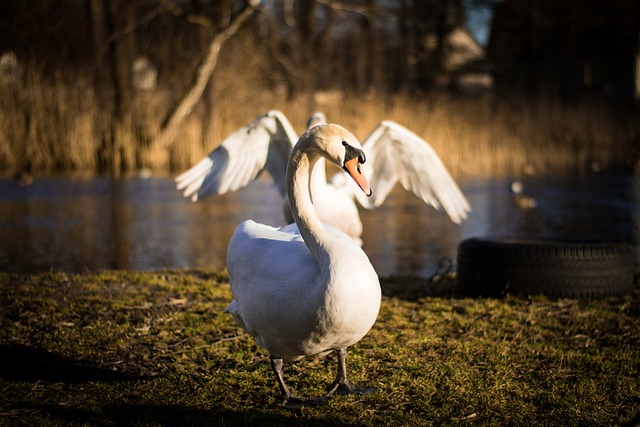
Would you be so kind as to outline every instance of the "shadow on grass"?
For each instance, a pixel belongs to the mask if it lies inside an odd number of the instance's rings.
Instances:
[[[437,275],[429,278],[425,278],[414,276],[398,276],[380,277],[380,282],[383,295],[397,298],[411,302],[415,302],[425,297],[460,298],[464,297],[458,292],[455,276],[447,275],[441,276]]]
[[[159,425],[166,426],[242,426],[246,425],[257,426],[349,426],[335,417],[324,415],[314,419],[309,417],[308,412],[303,419],[296,412],[282,409],[280,413],[262,412],[258,409],[254,410],[239,409],[233,410],[212,408],[210,409],[192,408],[180,405],[137,405],[133,404],[111,405],[106,406],[96,411],[51,405],[39,405],[28,402],[19,402],[11,405],[9,412],[4,408],[6,418],[37,419],[45,419],[51,422],[68,425],[117,426]]]
[[[69,359],[48,351],[29,346],[18,344],[5,344],[0,346],[0,369],[0,379],[32,383],[39,382],[60,382],[70,384],[74,384],[89,381],[95,381],[108,382],[141,379],[126,374],[101,367],[92,362],[83,362]]]

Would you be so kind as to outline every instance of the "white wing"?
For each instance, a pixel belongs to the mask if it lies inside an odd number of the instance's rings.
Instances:
[[[292,147],[297,140],[298,136],[284,114],[276,110],[272,110],[258,118],[250,124],[239,129],[224,139],[216,149],[194,166],[175,179],[177,189],[182,190],[185,197],[190,197],[192,201],[197,201],[199,197],[218,195],[244,187],[257,178],[265,168],[272,177],[280,192],[284,197],[286,190],[285,175],[288,158]]]
[[[362,206],[371,209],[382,204],[398,180],[405,189],[412,192],[426,203],[438,208],[442,206],[453,222],[459,223],[466,218],[471,209],[468,202],[434,150],[427,142],[414,133],[394,122],[385,120],[378,125],[362,144],[367,158],[363,167],[374,194],[368,198],[355,191],[358,201]]]

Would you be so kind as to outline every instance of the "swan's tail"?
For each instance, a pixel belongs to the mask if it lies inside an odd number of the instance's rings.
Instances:
[[[238,302],[234,299],[227,307],[224,311],[231,314],[234,320],[240,327],[246,331],[247,329],[240,312],[240,308]]]

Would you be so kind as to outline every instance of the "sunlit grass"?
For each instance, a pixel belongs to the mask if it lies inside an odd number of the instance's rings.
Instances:
[[[58,74],[45,78],[28,66],[21,85],[0,86],[0,169],[12,171],[28,167],[34,172],[82,170],[93,172],[100,170],[133,171],[142,168],[179,171],[192,165],[210,151],[227,135],[270,109],[280,109],[287,115],[298,132],[302,132],[308,116],[315,110],[323,110],[330,120],[344,125],[362,139],[383,119],[394,120],[408,127],[433,145],[455,176],[508,175],[527,173],[583,173],[593,171],[634,170],[637,160],[635,146],[640,138],[640,122],[628,111],[596,103],[567,104],[537,100],[498,101],[489,96],[469,98],[447,94],[435,94],[428,96],[371,94],[359,95],[334,91],[301,94],[292,99],[254,84],[242,84],[232,70],[221,69],[216,73],[215,96],[209,100],[210,110],[201,102],[183,126],[173,145],[168,147],[149,146],[180,91],[166,87],[135,93],[130,110],[111,125],[111,111],[108,103],[100,99],[88,77]]]
[[[392,425],[405,426],[474,424],[479,425],[620,425],[640,413],[640,294],[590,301],[539,298],[475,299],[431,295],[419,279],[384,279],[382,308],[372,331],[349,352],[349,372],[352,382],[379,387],[379,393],[362,397],[333,397],[325,408],[286,409],[279,406],[278,391],[265,353],[222,311],[232,298],[225,273],[199,270],[146,273],[110,271],[79,275],[56,273],[25,275],[0,273],[1,328],[0,337],[0,425]],[[336,373],[334,357],[303,360],[286,366],[285,376],[296,392],[303,394],[320,394]]]

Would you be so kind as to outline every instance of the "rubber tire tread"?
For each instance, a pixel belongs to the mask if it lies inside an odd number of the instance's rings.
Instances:
[[[464,295],[472,296],[499,297],[509,294],[524,296],[541,294],[551,297],[586,298],[595,298],[626,294],[634,290],[634,255],[630,245],[616,242],[578,242],[547,240],[534,240],[507,238],[469,238],[459,243],[457,254],[457,271],[458,289]]]

